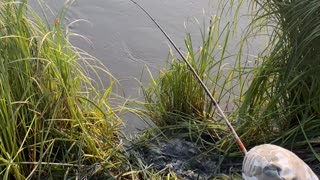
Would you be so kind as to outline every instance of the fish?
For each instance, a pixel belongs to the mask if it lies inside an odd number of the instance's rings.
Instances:
[[[263,144],[254,147],[247,152],[244,158],[243,163],[242,172],[242,176],[244,180],[319,180],[317,176],[308,165],[295,154],[292,152],[282,147],[276,145],[270,144]]]

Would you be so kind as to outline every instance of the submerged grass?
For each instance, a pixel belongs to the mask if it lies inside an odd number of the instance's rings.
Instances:
[[[8,0],[0,2],[0,130],[0,179],[56,179],[69,178],[74,179],[95,176],[106,177],[120,173],[120,167],[123,156],[119,154],[121,143],[117,136],[120,121],[108,103],[107,98],[112,86],[108,88],[102,97],[94,87],[92,79],[88,77],[86,71],[81,64],[94,70],[94,66],[90,66],[89,61],[97,62],[96,60],[72,46],[68,40],[69,36],[63,29],[58,19],[47,26],[39,16],[28,6],[27,1],[19,1]],[[60,19],[64,19],[62,13]]]

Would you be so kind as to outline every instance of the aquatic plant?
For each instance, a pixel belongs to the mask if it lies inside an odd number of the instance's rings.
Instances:
[[[73,177],[102,176],[106,177],[120,173],[118,168],[122,161],[123,156],[119,154],[121,143],[118,137],[118,129],[121,122],[110,106],[107,100],[112,88],[111,84],[102,96],[96,88],[96,84],[88,75],[88,70],[95,73],[98,69],[104,69],[100,63],[94,58],[73,46],[69,41],[70,32],[63,28],[64,10],[57,15],[55,22],[45,22],[28,6],[27,1],[19,1],[7,0],[0,2],[0,130],[0,179],[37,179],[50,178],[57,179]]]
[[[256,18],[257,26],[272,26],[270,30],[270,38],[269,53],[262,57],[263,62],[260,68],[258,68],[254,78],[245,96],[244,101],[240,108],[239,133],[243,133],[249,139],[254,139],[254,143],[271,142],[271,141],[291,147],[294,149],[303,149],[307,146],[313,154],[306,155],[309,161],[315,161],[318,163],[320,159],[315,148],[319,134],[319,130],[320,94],[320,75],[317,73],[320,69],[319,58],[320,36],[319,19],[320,3],[317,1],[274,1],[254,0],[259,9]],[[257,29],[252,27],[252,32]]]
[[[191,116],[192,118],[213,119],[215,108],[213,107],[210,99],[205,97],[205,92],[197,80],[189,70],[185,63],[174,56],[171,51],[167,65],[168,66],[161,70],[158,78],[151,77],[150,86],[143,91],[147,102],[146,107],[150,112],[154,112],[152,117],[158,125],[169,125],[181,123],[174,118],[180,119],[185,116]],[[226,52],[229,41],[230,29],[230,23],[221,30],[219,26],[220,21],[218,17],[215,17],[207,28],[203,28],[202,37],[202,44],[200,48],[196,50],[193,46],[192,37],[188,33],[185,41],[186,47],[186,60],[190,63],[204,83],[208,86],[214,96],[220,101],[227,103],[234,103],[229,101],[232,91],[232,86],[240,86],[240,84],[235,83],[234,79],[239,77],[233,66],[237,66],[238,61],[231,65],[226,63],[226,59],[234,57]]]

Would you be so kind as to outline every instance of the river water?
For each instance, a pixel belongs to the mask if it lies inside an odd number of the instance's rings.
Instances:
[[[149,80],[149,76],[147,73],[141,74],[146,65],[156,77],[159,70],[164,67],[170,46],[164,36],[150,19],[134,4],[128,0],[76,0],[69,9],[66,15],[66,24],[82,18],[88,22],[81,21],[70,26],[71,30],[88,38],[93,43],[89,43],[83,39],[78,37],[72,38],[72,43],[76,46],[86,51],[90,54],[98,58],[120,82],[123,89],[121,95],[127,98],[131,98],[142,97],[139,88],[139,83],[133,79],[138,78],[145,86]],[[186,32],[190,32],[195,43],[194,47],[198,47],[201,41],[200,30],[203,21],[207,21],[210,16],[215,14],[215,11],[218,6],[218,0],[141,0],[136,1],[145,8],[156,19],[172,38],[178,46],[184,49],[184,40]],[[240,37],[243,29],[249,24],[251,18],[244,16],[248,11],[247,7],[243,6],[240,10],[242,17],[239,22],[238,35],[235,39],[235,44]],[[63,7],[65,0],[47,0],[45,1],[55,14]],[[249,44],[250,54],[261,47],[263,42],[256,40]],[[132,130],[137,126],[144,127],[135,121],[127,122],[127,127]],[[30,3],[37,9],[38,0],[31,0]],[[230,17],[222,17],[222,24],[227,22]],[[236,51],[234,45],[228,51]],[[107,86],[109,82],[106,78],[105,85]]]

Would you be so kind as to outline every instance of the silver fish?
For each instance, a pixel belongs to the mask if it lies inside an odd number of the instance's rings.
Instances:
[[[246,180],[319,180],[315,173],[311,169],[308,165],[295,154],[288,150],[278,146],[270,144],[265,144],[254,147],[246,154],[243,162],[242,173],[242,177]]]

